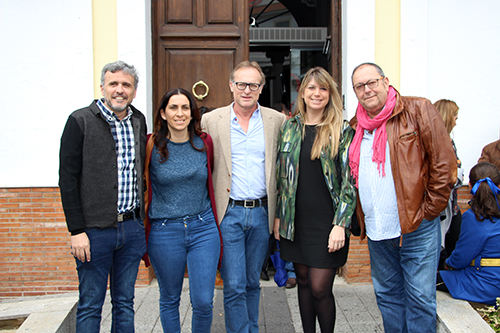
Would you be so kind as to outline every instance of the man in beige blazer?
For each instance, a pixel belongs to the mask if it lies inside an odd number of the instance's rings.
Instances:
[[[212,136],[214,147],[214,167],[213,176],[217,213],[223,240],[224,252],[222,260],[221,275],[224,282],[224,300],[226,331],[239,333],[258,332],[258,321],[260,290],[260,273],[267,250],[269,237],[273,226],[276,202],[276,186],[275,171],[278,137],[280,128],[286,117],[270,108],[261,107],[257,102],[265,81],[265,76],[257,62],[244,61],[236,66],[231,74],[229,86],[235,100],[231,105],[217,109],[203,116],[201,123],[202,129]]]

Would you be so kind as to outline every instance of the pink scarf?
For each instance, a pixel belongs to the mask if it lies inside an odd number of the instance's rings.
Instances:
[[[387,121],[391,115],[396,103],[396,98],[397,94],[395,89],[390,85],[385,107],[381,111],[381,112],[372,119],[368,115],[367,111],[366,111],[359,102],[356,112],[357,121],[358,121],[355,135],[349,149],[349,165],[351,169],[351,174],[355,180],[356,187],[358,187],[359,166],[360,158],[360,148],[365,129],[369,131],[376,129],[372,150],[373,150],[372,161],[377,163],[377,168],[380,175],[380,171],[382,168],[382,176],[385,176],[385,158],[387,137],[386,124]]]

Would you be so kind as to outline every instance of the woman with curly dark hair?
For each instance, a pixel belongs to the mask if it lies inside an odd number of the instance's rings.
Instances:
[[[183,89],[177,88],[168,91],[164,96],[155,115],[154,124],[154,132],[148,140],[146,151],[145,174],[148,189],[146,206],[147,218],[146,222],[148,253],[158,281],[160,292],[160,317],[164,332],[180,332],[179,304],[186,264],[189,272],[190,294],[193,312],[192,319],[192,332],[210,332],[212,320],[213,298],[216,273],[221,251],[221,241],[217,222],[211,172],[213,165],[213,144],[210,136],[202,132],[199,125],[201,116],[194,99],[190,93]]]

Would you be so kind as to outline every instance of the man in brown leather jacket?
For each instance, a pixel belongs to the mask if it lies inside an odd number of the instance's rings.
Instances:
[[[352,75],[352,84],[359,102],[355,117],[351,121],[351,126],[357,130],[349,151],[351,171],[358,188],[358,204],[356,210],[361,229],[361,238],[368,236],[372,279],[379,308],[382,314],[385,332],[436,332],[436,275],[440,245],[440,230],[439,215],[446,207],[451,190],[456,180],[457,162],[449,137],[441,117],[429,100],[416,97],[403,97],[389,84],[389,80],[378,65],[371,63],[364,63],[355,68]]]
[[[500,170],[500,140],[499,140],[492,142],[484,147],[481,154],[480,158],[478,159],[478,163],[484,162],[488,162],[493,164],[499,168]]]

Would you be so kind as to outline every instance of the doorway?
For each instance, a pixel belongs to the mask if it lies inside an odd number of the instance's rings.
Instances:
[[[249,2],[249,59],[259,63],[266,75],[266,83],[259,101],[263,106],[276,106],[280,102],[293,112],[301,79],[310,68],[317,66],[325,68],[334,78],[335,82],[340,82],[340,54],[336,54],[332,60],[332,50],[339,52],[340,30],[340,2],[334,0],[330,1],[300,0],[257,0]],[[335,40],[335,45],[331,42]]]

